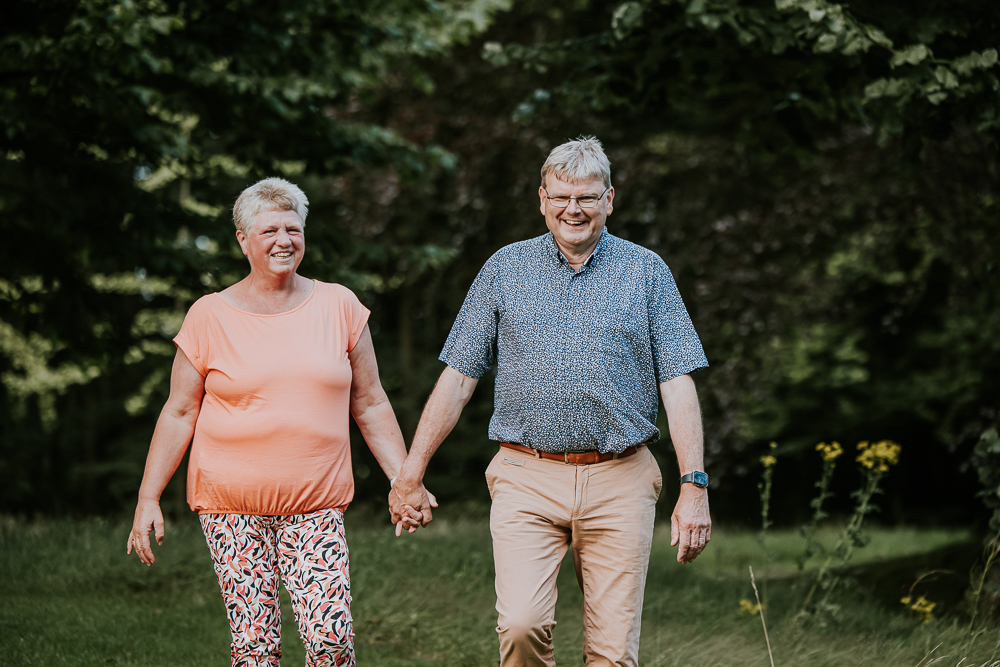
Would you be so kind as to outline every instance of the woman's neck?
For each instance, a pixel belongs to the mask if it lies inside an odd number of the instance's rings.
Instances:
[[[257,314],[278,314],[292,310],[302,304],[309,296],[315,283],[294,273],[287,276],[264,277],[252,271],[250,275],[243,280],[222,291],[220,295],[229,303],[242,310]]]

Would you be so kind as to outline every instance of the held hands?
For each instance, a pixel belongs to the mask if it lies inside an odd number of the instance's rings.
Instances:
[[[682,484],[679,498],[671,517],[671,546],[678,545],[677,561],[684,564],[692,562],[704,549],[711,538],[711,522],[707,489],[697,487],[692,484]]]
[[[438,506],[436,499],[423,485],[420,481],[413,482],[402,477],[398,477],[389,493],[388,500],[392,523],[396,526],[396,537],[400,536],[404,528],[410,533],[415,532],[418,527],[427,525],[433,518],[432,509]]]
[[[150,566],[156,561],[152,551],[149,535],[150,528],[154,531],[155,538],[158,545],[162,545],[164,536],[164,520],[157,500],[140,498],[135,513],[133,525],[129,535],[126,552],[128,556],[134,549],[143,563]]]

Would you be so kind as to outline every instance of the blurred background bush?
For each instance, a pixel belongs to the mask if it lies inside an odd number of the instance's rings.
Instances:
[[[545,232],[537,207],[538,170],[551,147],[582,134],[596,134],[609,152],[617,196],[609,230],[661,254],[673,271],[713,366],[696,374],[705,416],[706,445],[716,518],[733,523],[757,521],[758,456],[775,440],[784,463],[775,480],[777,522],[803,522],[821,464],[812,451],[817,442],[890,439],[904,444],[899,470],[887,480],[882,519],[898,523],[985,523],[976,468],[999,469],[993,449],[974,446],[997,421],[1000,404],[1000,83],[1000,4],[957,0],[891,0],[848,7],[820,0],[464,1],[235,0],[230,2],[11,0],[0,26],[0,471],[0,513],[91,515],[132,508],[153,424],[167,394],[173,336],[193,300],[241,279],[248,271],[234,239],[230,208],[240,190],[259,178],[278,174],[301,184],[311,201],[303,275],[352,287],[372,310],[371,326],[384,382],[408,440],[442,364],[436,358],[469,285],[484,261],[501,246]],[[427,484],[443,502],[487,500],[483,471],[495,450],[485,437],[493,396],[487,381],[434,461]],[[358,501],[382,502],[388,485],[359,437],[353,438]],[[184,513],[183,468],[164,496],[171,512]],[[664,465],[669,503],[674,470],[661,409],[664,440],[654,449]],[[844,476],[830,510],[845,510],[859,477]]]

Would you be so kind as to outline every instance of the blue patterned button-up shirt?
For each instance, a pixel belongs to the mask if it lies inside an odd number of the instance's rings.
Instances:
[[[581,269],[574,271],[556,245],[551,233],[503,247],[486,262],[471,287],[439,358],[468,377],[481,378],[496,362],[495,410],[489,426],[489,439],[516,443],[546,451],[589,450],[616,452],[657,437],[658,384],[709,364],[667,264],[656,253],[612,235],[605,229],[594,252]]]

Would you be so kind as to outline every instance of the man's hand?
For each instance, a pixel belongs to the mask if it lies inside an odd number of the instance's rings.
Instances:
[[[678,545],[677,561],[681,563],[690,563],[702,552],[711,538],[711,522],[707,489],[697,487],[689,482],[681,485],[680,495],[671,517],[671,546]]]
[[[392,523],[396,525],[396,535],[400,536],[404,528],[410,533],[415,532],[418,526],[425,526],[433,519],[432,508],[438,506],[436,499],[423,485],[420,481],[410,481],[403,477],[398,477],[395,482],[388,497]]]

